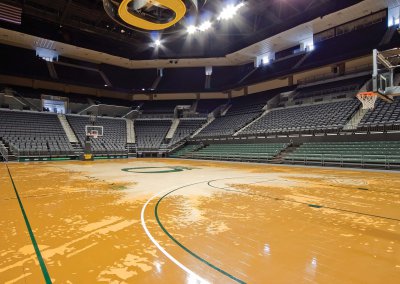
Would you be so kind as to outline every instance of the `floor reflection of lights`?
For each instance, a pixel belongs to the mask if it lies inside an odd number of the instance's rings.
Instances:
[[[295,283],[397,283],[400,278],[400,222],[395,220],[400,218],[400,174],[381,172],[286,167],[173,160],[152,160],[97,161],[92,163],[34,163],[9,165],[50,274],[54,281],[65,283],[92,283],[96,282],[119,283],[234,283],[230,279],[195,258],[173,242],[160,228],[153,213],[160,193],[191,184],[195,185],[173,193],[159,204],[159,217],[171,235],[199,256],[247,283]],[[39,283],[44,281],[10,182],[4,169],[0,167],[0,256],[0,283],[14,282]],[[141,211],[146,201],[155,195],[144,216],[150,232],[163,248],[191,270],[193,274],[187,273],[165,256],[150,240],[141,226]],[[194,169],[177,173],[152,174],[123,172],[121,168],[187,166]],[[310,204],[324,205],[332,209],[307,206]],[[331,208],[343,209],[348,211],[336,211]],[[363,215],[350,213],[360,211]]]

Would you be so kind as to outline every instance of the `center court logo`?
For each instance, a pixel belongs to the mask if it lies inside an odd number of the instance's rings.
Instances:
[[[125,168],[121,169],[122,171],[134,173],[147,173],[151,174],[160,173],[167,173],[182,172],[182,171],[195,169],[196,168],[185,167],[175,166],[177,167],[167,166],[165,167],[143,167]]]

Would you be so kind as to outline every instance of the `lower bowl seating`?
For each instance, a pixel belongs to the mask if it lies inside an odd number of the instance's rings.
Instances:
[[[226,160],[241,161],[269,161],[276,157],[282,151],[289,145],[285,143],[260,143],[258,144],[212,144],[197,151],[185,155],[188,157],[198,159]]]
[[[335,142],[313,143],[305,143],[302,145],[292,153],[285,157],[285,160],[289,162],[306,163],[341,163],[346,164],[351,163],[365,165],[384,164],[400,164],[400,141],[366,141],[364,142]]]

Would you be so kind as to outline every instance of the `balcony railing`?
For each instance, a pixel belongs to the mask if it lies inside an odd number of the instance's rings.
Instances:
[[[325,166],[330,165],[351,166],[351,165],[359,167],[384,167],[387,169],[396,168],[400,168],[400,156],[394,155],[363,155],[357,154],[353,155],[341,154],[293,154],[288,157],[284,159],[286,163],[299,163],[307,165],[320,165]]]

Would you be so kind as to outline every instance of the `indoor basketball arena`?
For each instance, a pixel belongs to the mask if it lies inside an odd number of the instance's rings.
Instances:
[[[114,284],[155,283],[207,284],[216,283],[260,283],[264,284],[319,283],[355,284],[400,283],[400,2],[395,0],[15,0],[0,0],[0,283],[110,283]]]

